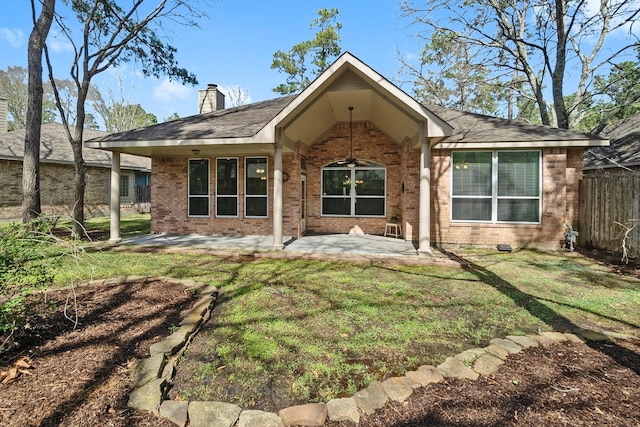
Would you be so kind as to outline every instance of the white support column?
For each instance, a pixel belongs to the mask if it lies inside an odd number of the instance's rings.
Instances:
[[[282,209],[283,197],[282,168],[283,168],[281,131],[277,131],[277,139],[274,150],[274,172],[273,177],[274,181],[273,210],[273,247],[280,249],[284,248],[283,241],[283,207]]]
[[[112,152],[112,164],[110,178],[110,238],[109,242],[118,242],[121,240],[120,229],[120,175],[121,171],[120,166],[120,152]]]
[[[432,254],[430,238],[431,223],[430,222],[430,156],[430,144],[428,140],[427,126],[426,122],[421,123],[420,132],[421,151],[420,158],[420,185],[419,208],[419,243],[418,252],[422,254]]]

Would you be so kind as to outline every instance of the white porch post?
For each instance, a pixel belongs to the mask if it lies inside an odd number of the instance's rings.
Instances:
[[[120,229],[120,175],[121,171],[120,166],[120,153],[114,151],[112,154],[112,164],[110,178],[110,242],[117,242],[121,240]]]
[[[282,187],[282,150],[281,133],[278,131],[274,152],[274,185],[273,208],[273,248],[283,249],[283,221],[282,196],[283,192]]]
[[[431,254],[432,252],[430,238],[430,231],[431,227],[430,220],[430,145],[428,140],[427,127],[426,122],[422,122],[420,128],[420,140],[421,144],[420,165],[420,185],[419,208],[419,242],[418,253]]]

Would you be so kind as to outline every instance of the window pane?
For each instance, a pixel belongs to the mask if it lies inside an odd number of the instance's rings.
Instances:
[[[454,198],[452,201],[452,220],[471,221],[491,221],[491,206],[492,202],[491,198],[476,199],[470,198]]]
[[[237,195],[237,191],[238,187],[237,182],[237,159],[217,159],[216,178],[216,195]]]
[[[356,215],[383,216],[385,212],[385,198],[356,198]]]
[[[247,195],[267,195],[267,158],[246,158],[246,187],[245,191]]]
[[[120,178],[120,197],[129,197],[129,175],[121,175]]]
[[[351,170],[347,169],[341,170],[335,170],[329,169],[327,170],[323,170],[323,195],[350,195],[351,191]]]
[[[511,222],[532,222],[536,223],[539,222],[539,199],[498,199],[498,221]]]
[[[238,216],[237,205],[238,205],[237,201],[237,197],[217,197],[216,200],[217,203],[216,208],[216,216]]]
[[[205,159],[200,160],[189,160],[189,195],[208,195],[209,193],[208,171],[209,167],[209,162]]]
[[[189,197],[189,216],[209,216],[209,197]]]
[[[498,196],[538,197],[540,193],[539,190],[540,183],[539,170],[539,152],[536,151],[532,152],[498,152]]]
[[[322,200],[322,214],[327,215],[342,215],[347,216],[351,215],[351,197],[338,198],[334,198],[324,197]]]
[[[245,200],[245,216],[254,217],[267,216],[268,212],[267,207],[267,197],[247,197]]]
[[[492,152],[452,152],[453,162],[453,186],[452,190],[454,195],[475,196],[490,196],[492,193],[492,183],[491,179],[492,173]]]
[[[373,169],[371,170],[355,170],[356,188],[356,194],[358,195],[385,196],[385,170]]]

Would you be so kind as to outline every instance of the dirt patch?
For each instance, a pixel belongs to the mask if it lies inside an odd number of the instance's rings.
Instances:
[[[66,298],[72,295],[67,289],[33,297],[29,300],[29,322],[12,338],[18,345],[0,355],[0,371],[5,370],[21,357],[28,356],[32,361],[31,375],[21,375],[14,381],[0,386],[0,426],[75,426],[98,425],[123,426],[173,426],[171,422],[145,412],[132,412],[125,406],[132,386],[131,372],[136,363],[149,355],[149,346],[170,334],[171,327],[179,322],[179,313],[193,303],[192,295],[181,285],[155,281],[105,286],[87,286],[76,290],[79,324],[77,328],[63,315]],[[474,382],[450,380],[418,390],[404,403],[389,403],[375,414],[361,417],[360,427],[389,426],[401,427],[435,425],[509,426],[514,425],[600,425],[637,426],[640,418],[640,341],[620,341],[613,342],[593,342],[588,345],[565,343],[546,348],[530,349],[510,357],[497,373]],[[326,422],[329,427],[354,426],[348,423]],[[68,309],[67,314],[74,318],[75,312]]]
[[[72,290],[57,291],[30,297],[28,304],[28,322],[9,340],[14,344],[9,351],[0,354],[0,371],[4,371],[25,355],[31,359],[32,368],[12,382],[0,385],[0,426],[78,426],[82,425],[139,426],[172,426],[170,422],[160,419],[149,413],[133,412],[127,408],[128,395],[133,385],[132,369],[138,361],[149,356],[149,346],[171,334],[171,327],[179,323],[181,311],[193,304],[192,294],[179,284],[158,281],[146,282],[141,281],[115,285],[93,285],[75,289],[78,323],[74,330],[75,314]]]

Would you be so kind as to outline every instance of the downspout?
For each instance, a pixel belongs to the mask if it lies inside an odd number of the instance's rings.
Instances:
[[[430,212],[431,208],[430,199],[430,144],[428,138],[428,130],[426,121],[420,122],[420,143],[421,147],[420,162],[420,184],[419,207],[419,241],[418,254],[432,254],[430,235],[431,226],[430,221]]]
[[[121,240],[120,227],[120,176],[121,170],[120,153],[114,151],[112,154],[112,162],[110,178],[110,237],[109,242],[116,243]]]

